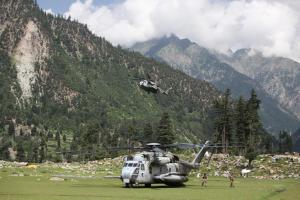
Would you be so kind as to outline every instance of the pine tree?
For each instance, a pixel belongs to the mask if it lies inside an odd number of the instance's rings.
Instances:
[[[2,139],[2,144],[0,144],[0,159],[5,160],[10,160],[10,154],[8,148],[11,147],[12,144],[11,143],[9,139],[9,138],[6,137]]]
[[[17,145],[17,156],[16,154],[17,161],[22,162],[26,161],[25,151],[23,145],[22,141],[21,143],[20,141]]]
[[[57,146],[57,150],[60,150],[61,149],[61,145],[60,132],[58,131],[56,131],[55,140],[56,138]]]
[[[279,153],[292,152],[293,143],[292,141],[292,137],[285,131],[280,131],[278,138],[279,144]]]
[[[9,136],[13,137],[14,139],[15,133],[15,127],[14,123],[10,121],[9,124],[8,128],[8,132]]]
[[[161,143],[162,144],[169,144],[173,142],[175,138],[174,134],[172,130],[171,119],[170,121],[169,115],[166,111],[162,116],[157,129],[157,141]]]
[[[86,153],[85,154],[84,158],[91,160],[95,159],[96,152],[97,146],[99,143],[99,137],[100,127],[98,123],[92,123],[88,125],[83,133],[81,145],[81,150]]]
[[[46,142],[42,137],[40,145],[39,157],[40,156],[39,162],[42,163],[44,160],[45,162],[46,156],[47,146]]]
[[[37,132],[37,130],[35,126],[31,129],[31,136],[36,136]]]
[[[215,121],[216,137],[215,135],[216,141],[214,142],[222,142],[222,145],[226,147],[223,150],[224,153],[227,153],[227,149],[226,146],[227,146],[232,142],[233,138],[233,130],[234,132],[233,125],[233,103],[231,99],[231,90],[227,89],[223,98],[219,100],[216,101],[214,105]]]
[[[144,126],[143,135],[144,140],[142,140],[146,143],[152,142],[153,140],[153,131],[152,127],[150,123],[146,123]]]
[[[247,103],[247,108],[246,112],[248,123],[248,130],[246,135],[246,139],[247,139],[250,146],[253,146],[257,141],[259,134],[260,129],[262,129],[262,124],[258,113],[260,106],[260,101],[257,97],[255,90],[252,90],[251,92],[251,96]]]
[[[39,158],[38,160],[39,157],[39,153],[38,155],[39,151],[38,153],[39,149],[38,146],[35,142],[33,145],[33,151],[32,158],[33,162],[38,163],[39,162]]]
[[[246,137],[247,127],[246,110],[246,103],[242,96],[240,97],[236,105],[235,112],[235,124],[236,128],[235,132],[237,141],[239,144],[246,144]]]
[[[65,133],[63,136],[63,142],[65,143],[67,140]]]
[[[260,134],[263,130],[261,121],[258,113],[260,106],[260,101],[257,97],[255,90],[252,90],[250,99],[247,102],[246,114],[247,122],[247,129],[246,134],[247,148],[245,156],[249,161],[249,166],[251,166],[251,163],[255,158],[258,154],[258,148],[260,144]]]

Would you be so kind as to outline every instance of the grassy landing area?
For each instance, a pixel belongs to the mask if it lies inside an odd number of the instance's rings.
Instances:
[[[220,200],[247,199],[251,200],[272,199],[297,200],[300,196],[300,181],[295,179],[271,180],[259,180],[251,178],[244,179],[240,178],[235,179],[235,188],[230,188],[228,179],[218,177],[209,177],[209,179],[207,187],[201,187],[200,179],[192,178],[187,182],[185,187],[171,188],[164,185],[154,185],[150,188],[139,187],[133,188],[123,188],[120,180],[106,179],[100,176],[91,178],[85,177],[69,177],[62,181],[51,181],[50,179],[53,175],[45,173],[37,173],[36,176],[12,176],[11,171],[2,169],[0,172],[0,200],[13,200],[18,199],[27,200],[46,200],[50,199],[53,200],[57,199],[62,200],[77,200],[75,199],[92,200],[96,199],[107,200],[115,199],[128,200],[142,199],[151,200],[199,200],[203,199],[208,200]]]

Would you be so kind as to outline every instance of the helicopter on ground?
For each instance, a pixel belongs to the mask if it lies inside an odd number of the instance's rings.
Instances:
[[[165,90],[161,89],[155,82],[148,80],[144,79],[146,80],[141,80],[138,84],[139,87],[144,90],[148,92],[148,93],[152,92],[150,93],[158,93],[158,92],[163,94],[168,95],[169,90],[173,89],[172,88],[171,86],[169,89]]]
[[[111,177],[106,178],[116,178],[120,179],[123,183],[125,187],[131,187],[134,185],[138,185],[143,184],[147,187],[151,187],[151,184],[163,183],[170,186],[181,186],[184,182],[188,181],[188,176],[189,172],[193,169],[198,169],[201,161],[208,150],[215,146],[210,145],[210,141],[206,141],[204,145],[194,145],[191,147],[201,147],[200,151],[196,155],[192,162],[187,161],[179,159],[179,157],[175,155],[170,152],[163,150],[164,148],[177,147],[189,148],[192,145],[183,143],[182,144],[162,145],[158,143],[149,143],[144,147],[135,149],[143,149],[143,151],[132,156],[127,156],[124,160],[124,164],[122,169],[121,176]]]

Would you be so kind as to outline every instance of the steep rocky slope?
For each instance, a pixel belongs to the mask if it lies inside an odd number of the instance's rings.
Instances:
[[[255,50],[247,49],[241,49],[229,56],[223,55],[219,55],[219,58],[223,61],[229,64],[233,67],[238,71],[248,76],[253,79],[261,85],[265,90],[268,94],[279,101],[281,106],[285,109],[292,113],[300,119],[300,64],[292,60],[286,58],[278,57],[265,57],[259,52]]]
[[[277,134],[282,128],[293,132],[298,126],[299,122],[296,117],[284,110],[275,99],[267,93],[261,85],[251,78],[237,71],[229,65],[220,61],[212,52],[186,39],[180,39],[174,35],[169,36],[171,37],[165,37],[158,39],[154,39],[146,42],[135,44],[132,49],[141,53],[146,56],[155,58],[156,60],[164,62],[170,65],[174,68],[182,71],[191,76],[200,80],[205,80],[213,84],[219,89],[224,91],[226,88],[230,88],[234,96],[243,96],[248,97],[252,88],[256,90],[262,101],[262,106],[261,115],[266,129]]]

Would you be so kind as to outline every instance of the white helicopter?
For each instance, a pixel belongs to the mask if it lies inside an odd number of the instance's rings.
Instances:
[[[163,94],[168,95],[168,93],[172,88],[173,87],[168,88],[170,89],[164,90],[158,86],[159,85],[154,82],[149,80],[141,80],[138,84],[138,86],[149,93],[151,92],[152,93],[158,93],[158,92]]]
[[[209,141],[206,141],[206,143],[202,145],[186,144],[161,145],[158,143],[149,143],[142,149],[147,149],[132,156],[127,156],[124,160],[124,164],[122,169],[121,176],[111,177],[106,178],[116,178],[121,179],[125,187],[131,187],[134,185],[138,185],[142,184],[146,187],[151,187],[151,184],[163,183],[170,186],[178,186],[183,185],[184,182],[188,181],[188,177],[189,172],[193,169],[198,169],[201,161],[205,154],[209,149],[213,148]],[[161,149],[170,147],[201,147],[200,151],[196,155],[192,162],[181,160],[175,155],[170,152],[168,152]]]

